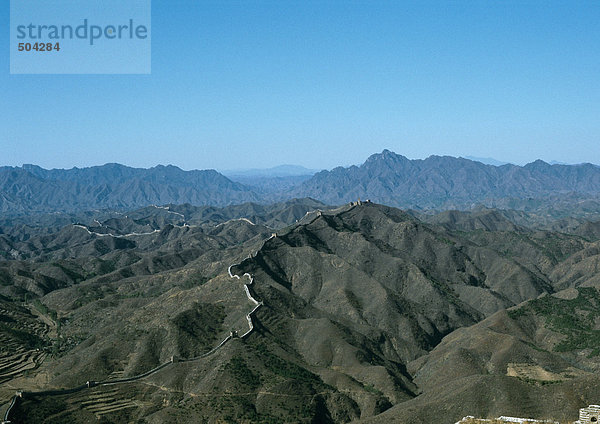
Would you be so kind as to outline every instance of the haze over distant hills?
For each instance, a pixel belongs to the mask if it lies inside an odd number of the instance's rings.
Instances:
[[[263,169],[246,169],[223,171],[221,172],[233,181],[244,184],[250,187],[265,198],[269,198],[275,193],[284,193],[294,188],[311,177],[318,171],[295,165],[282,165],[271,168]]]
[[[489,165],[468,159],[445,156],[431,156],[427,159],[412,160],[387,150],[371,156],[360,166],[338,167],[330,171],[321,171],[311,176],[306,168],[290,166],[276,167],[261,171],[251,170],[227,177],[213,170],[184,171],[172,165],[143,169],[114,164],[85,168],[47,170],[35,165],[0,168],[0,212],[8,214],[99,209],[129,209],[155,204],[184,203],[219,206],[249,201],[267,203],[295,198],[310,197],[331,205],[338,205],[361,198],[392,206],[422,210],[470,209],[477,205],[524,210],[574,208],[581,208],[583,212],[598,209],[600,192],[600,167],[591,164],[569,165],[551,165],[541,160],[522,166],[507,164],[500,166]]]
[[[504,165],[509,164],[509,162],[506,162],[500,161],[496,159],[487,157],[488,158],[484,158],[472,156],[466,156],[463,158],[468,159],[474,161],[480,162],[487,165],[501,166]]]
[[[282,177],[314,175],[319,170],[311,169],[296,165],[280,165],[275,167],[263,169],[243,169],[225,170],[221,171],[222,174],[229,177]]]

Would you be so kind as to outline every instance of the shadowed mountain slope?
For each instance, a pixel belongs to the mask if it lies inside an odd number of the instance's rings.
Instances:
[[[478,211],[464,212],[453,210],[442,212],[433,216],[422,216],[423,219],[430,223],[439,225],[449,230],[468,231],[482,230],[494,232],[501,231],[509,231],[518,232],[525,231],[525,228],[519,226],[513,223],[510,219],[503,215],[500,211],[483,209]]]

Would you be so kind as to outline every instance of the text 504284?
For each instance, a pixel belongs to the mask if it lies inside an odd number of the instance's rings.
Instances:
[[[60,46],[58,42],[54,43],[22,43],[22,42],[18,44],[18,51],[23,51],[27,52],[34,51],[39,52],[43,52],[60,51]]]

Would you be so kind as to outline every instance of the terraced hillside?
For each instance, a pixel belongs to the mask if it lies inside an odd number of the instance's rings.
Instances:
[[[48,336],[51,330],[51,326],[47,325],[44,320],[40,319],[28,309],[5,298],[0,300],[0,383],[8,381],[34,370],[42,363],[47,354],[44,348],[48,346]]]

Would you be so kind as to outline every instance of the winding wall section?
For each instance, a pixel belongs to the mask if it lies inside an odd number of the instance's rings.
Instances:
[[[18,391],[12,398],[8,408],[5,413],[2,424],[10,423],[11,412],[19,400],[29,396],[47,396],[66,395],[76,393],[89,388],[100,386],[108,386],[133,382],[150,376],[174,363],[181,362],[189,362],[205,358],[213,354],[226,344],[230,340],[236,336],[232,332],[226,337],[219,344],[209,351],[199,356],[191,358],[180,358],[173,356],[166,362],[142,374],[126,378],[111,380],[95,381],[91,380],[79,386],[72,388],[32,392]],[[244,339],[252,332],[254,328],[252,316],[263,303],[254,298],[251,293],[249,287],[254,281],[253,277],[248,273],[244,273],[242,278],[248,277],[249,281],[243,286],[247,297],[255,306],[246,316],[248,323],[249,329],[239,337]],[[231,278],[235,278],[239,280],[240,276],[231,272],[231,268],[239,264],[234,264],[229,266],[228,273]],[[74,225],[82,228],[86,229],[88,228],[78,225]]]

